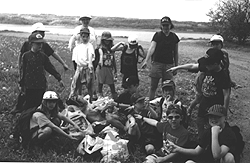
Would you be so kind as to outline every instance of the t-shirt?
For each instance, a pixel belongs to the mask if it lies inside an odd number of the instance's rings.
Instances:
[[[186,143],[188,141],[189,133],[182,125],[178,128],[177,129],[173,129],[169,123],[170,122],[158,122],[156,126],[159,132],[163,134],[163,148],[165,144],[165,143],[169,141],[170,141],[179,146],[183,147]]]
[[[48,57],[52,55],[54,52],[54,51],[51,47],[46,41],[45,44],[44,42],[41,50],[41,51],[45,53]],[[20,56],[21,58],[23,54],[28,51],[31,50],[31,46],[29,42],[27,41],[25,41],[21,48],[20,52],[21,52]]]
[[[237,140],[235,135],[231,129],[231,128],[226,126],[219,134],[218,141],[219,139],[219,144],[220,146],[224,145],[228,147],[230,149],[229,151],[230,153],[234,153],[236,146],[236,144]],[[211,146],[212,142],[212,137],[211,128],[210,128],[208,129],[207,129],[199,140],[199,145],[201,148],[205,150],[205,152],[206,160],[208,161],[212,160],[211,161],[215,160],[213,158]]]
[[[80,44],[74,48],[73,53],[72,60],[73,60],[78,64],[76,65],[83,67],[81,66],[86,66],[88,65],[90,56],[92,55],[92,62],[94,59],[95,55],[93,45],[90,43],[84,44],[82,43]]]
[[[152,56],[152,61],[153,61],[166,64],[173,64],[174,58],[174,51],[177,43],[180,41],[178,37],[175,33],[172,32],[171,31],[167,37],[161,30],[160,32],[156,32],[154,36],[153,37],[152,41],[155,41],[156,43],[156,47],[154,52]]]
[[[199,109],[199,116],[203,116],[205,115],[208,108],[215,104],[219,104],[224,105],[224,98],[223,89],[229,89],[230,87],[230,80],[228,74],[226,74],[224,70],[222,70],[218,72],[214,72],[208,71],[210,72],[205,72],[205,76],[202,83],[201,89],[203,97],[202,98]]]
[[[133,104],[131,102],[131,98],[132,94],[128,91],[127,90],[125,91],[119,95],[117,99],[116,98],[115,102],[129,105]],[[125,109],[119,109],[119,113],[123,114],[127,116],[127,115],[131,112]]]
[[[24,86],[29,89],[46,89],[47,83],[45,74],[45,70],[52,75],[59,81],[61,80],[61,75],[57,72],[55,68],[50,61],[47,55],[46,56],[43,52],[39,51],[35,53],[31,51],[27,51],[29,52],[24,53],[21,62],[22,64],[20,65],[22,74],[21,75],[21,80],[20,82],[21,86]]]

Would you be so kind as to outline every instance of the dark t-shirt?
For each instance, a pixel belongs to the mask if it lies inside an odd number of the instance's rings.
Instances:
[[[132,94],[128,91],[127,90],[125,91],[119,95],[117,99],[116,98],[115,102],[123,104],[131,105],[132,104],[131,102],[131,98]],[[124,114],[126,117],[129,113],[130,115],[131,110],[125,109],[121,108],[123,109],[119,109],[119,113],[122,114]]]
[[[230,87],[230,82],[229,75],[223,70],[222,70],[218,72],[205,72],[205,76],[202,82],[201,91],[203,96],[199,107],[199,112],[198,114],[200,117],[205,116],[206,113],[208,108],[215,104],[219,104],[224,105],[224,98],[223,89],[229,89]]]
[[[226,126],[219,134],[218,141],[220,146],[224,145],[228,147],[230,149],[229,152],[233,154],[234,154],[236,148],[236,144],[237,140],[235,135],[231,129],[231,128]],[[208,161],[214,161],[214,158],[213,158],[211,146],[212,142],[212,137],[211,128],[207,129],[199,140],[199,146],[203,149],[205,150],[204,155],[207,158],[203,158],[206,159]]]
[[[49,44],[45,42],[42,47],[42,50],[41,51],[45,53],[48,57],[52,55],[54,52],[54,51]],[[20,53],[21,51],[21,56],[20,56],[21,58],[23,54],[28,51],[31,50],[31,47],[29,42],[27,41],[25,41],[21,48]]]
[[[152,56],[152,61],[153,61],[166,64],[173,64],[174,55],[174,51],[177,43],[180,41],[178,37],[175,33],[172,32],[171,31],[167,37],[161,30],[160,32],[156,32],[154,36],[153,37],[152,41],[155,41],[156,43],[156,47],[154,52]]]

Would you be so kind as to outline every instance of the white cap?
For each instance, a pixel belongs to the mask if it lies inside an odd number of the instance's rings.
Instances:
[[[79,19],[80,20],[82,18],[87,18],[92,19],[92,16],[88,14],[84,14],[86,15],[82,15]]]
[[[138,44],[138,41],[137,36],[133,35],[132,35],[128,37],[128,42],[130,45],[134,45]]]
[[[55,100],[59,99],[58,94],[57,96],[56,92],[52,91],[46,91],[43,96],[43,100]]]
[[[38,22],[38,23],[33,24],[31,28],[32,28],[32,32],[37,31],[41,31],[48,32],[48,31],[43,24],[43,23]]]
[[[224,41],[224,40],[222,36],[220,35],[214,35],[210,38],[210,42],[217,41],[225,42]]]

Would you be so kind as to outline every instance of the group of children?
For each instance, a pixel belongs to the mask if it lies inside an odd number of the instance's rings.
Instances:
[[[188,115],[197,103],[199,105],[197,122],[199,141],[196,149],[187,149],[189,141],[188,130],[183,126],[186,113],[175,94],[176,86],[173,80],[166,80],[162,82],[162,97],[150,101],[146,98],[139,95],[137,89],[139,85],[139,79],[137,65],[139,58],[145,58],[143,48],[139,45],[136,37],[132,36],[128,38],[128,44],[120,42],[115,45],[113,43],[113,38],[110,32],[106,31],[102,33],[100,44],[94,49],[93,45],[89,42],[90,36],[90,31],[87,27],[83,27],[76,36],[78,43],[73,50],[73,58],[76,65],[75,73],[71,85],[70,98],[81,95],[82,85],[86,85],[91,98],[93,98],[95,82],[98,82],[98,96],[103,96],[103,84],[109,84],[113,100],[112,106],[118,108],[117,114],[107,114],[105,117],[108,123],[119,129],[122,134],[127,133],[129,141],[128,146],[131,155],[135,150],[135,144],[139,144],[148,156],[147,161],[158,162],[181,161],[189,159],[205,162],[217,161],[222,162],[234,162],[234,155],[236,143],[236,138],[226,123],[227,111],[228,110],[231,86],[238,87],[231,80],[229,74],[229,61],[227,52],[221,50],[223,46],[223,38],[219,35],[213,36],[210,41],[213,47],[206,52],[206,55],[198,60],[198,64],[187,64],[171,68],[167,71],[174,72],[179,69],[187,69],[193,71],[200,71],[197,76],[196,83],[196,97],[188,109]],[[46,88],[46,79],[44,75],[44,69],[53,75],[60,83],[63,86],[60,75],[55,69],[45,54],[41,51],[44,40],[40,33],[34,33],[28,38],[32,49],[22,55],[20,63],[20,76],[21,74],[20,86],[24,88],[28,100],[25,105],[26,108],[41,106],[39,108],[43,112],[37,112],[33,114],[30,122],[30,128],[32,132],[32,138],[37,139],[46,139],[54,131],[67,137],[74,139],[63,131],[52,122],[52,118],[58,118],[68,122],[80,130],[78,126],[58,112],[58,95],[54,92],[49,91],[45,92]],[[122,85],[125,89],[123,93],[118,96],[115,89],[115,78],[117,74],[115,55],[115,51],[122,51],[121,60]],[[211,127],[205,130],[204,125],[208,122]],[[198,156],[196,157],[187,157],[187,155]]]

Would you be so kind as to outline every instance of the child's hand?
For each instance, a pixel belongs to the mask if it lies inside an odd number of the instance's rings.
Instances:
[[[169,152],[173,153],[177,153],[180,147],[173,143],[174,142],[168,141],[169,144],[167,145],[171,146],[171,151]]]
[[[90,71],[91,74],[93,71],[93,65],[91,64],[89,64],[88,67]]]
[[[134,117],[137,119],[142,119],[142,116],[138,114],[134,114]]]

